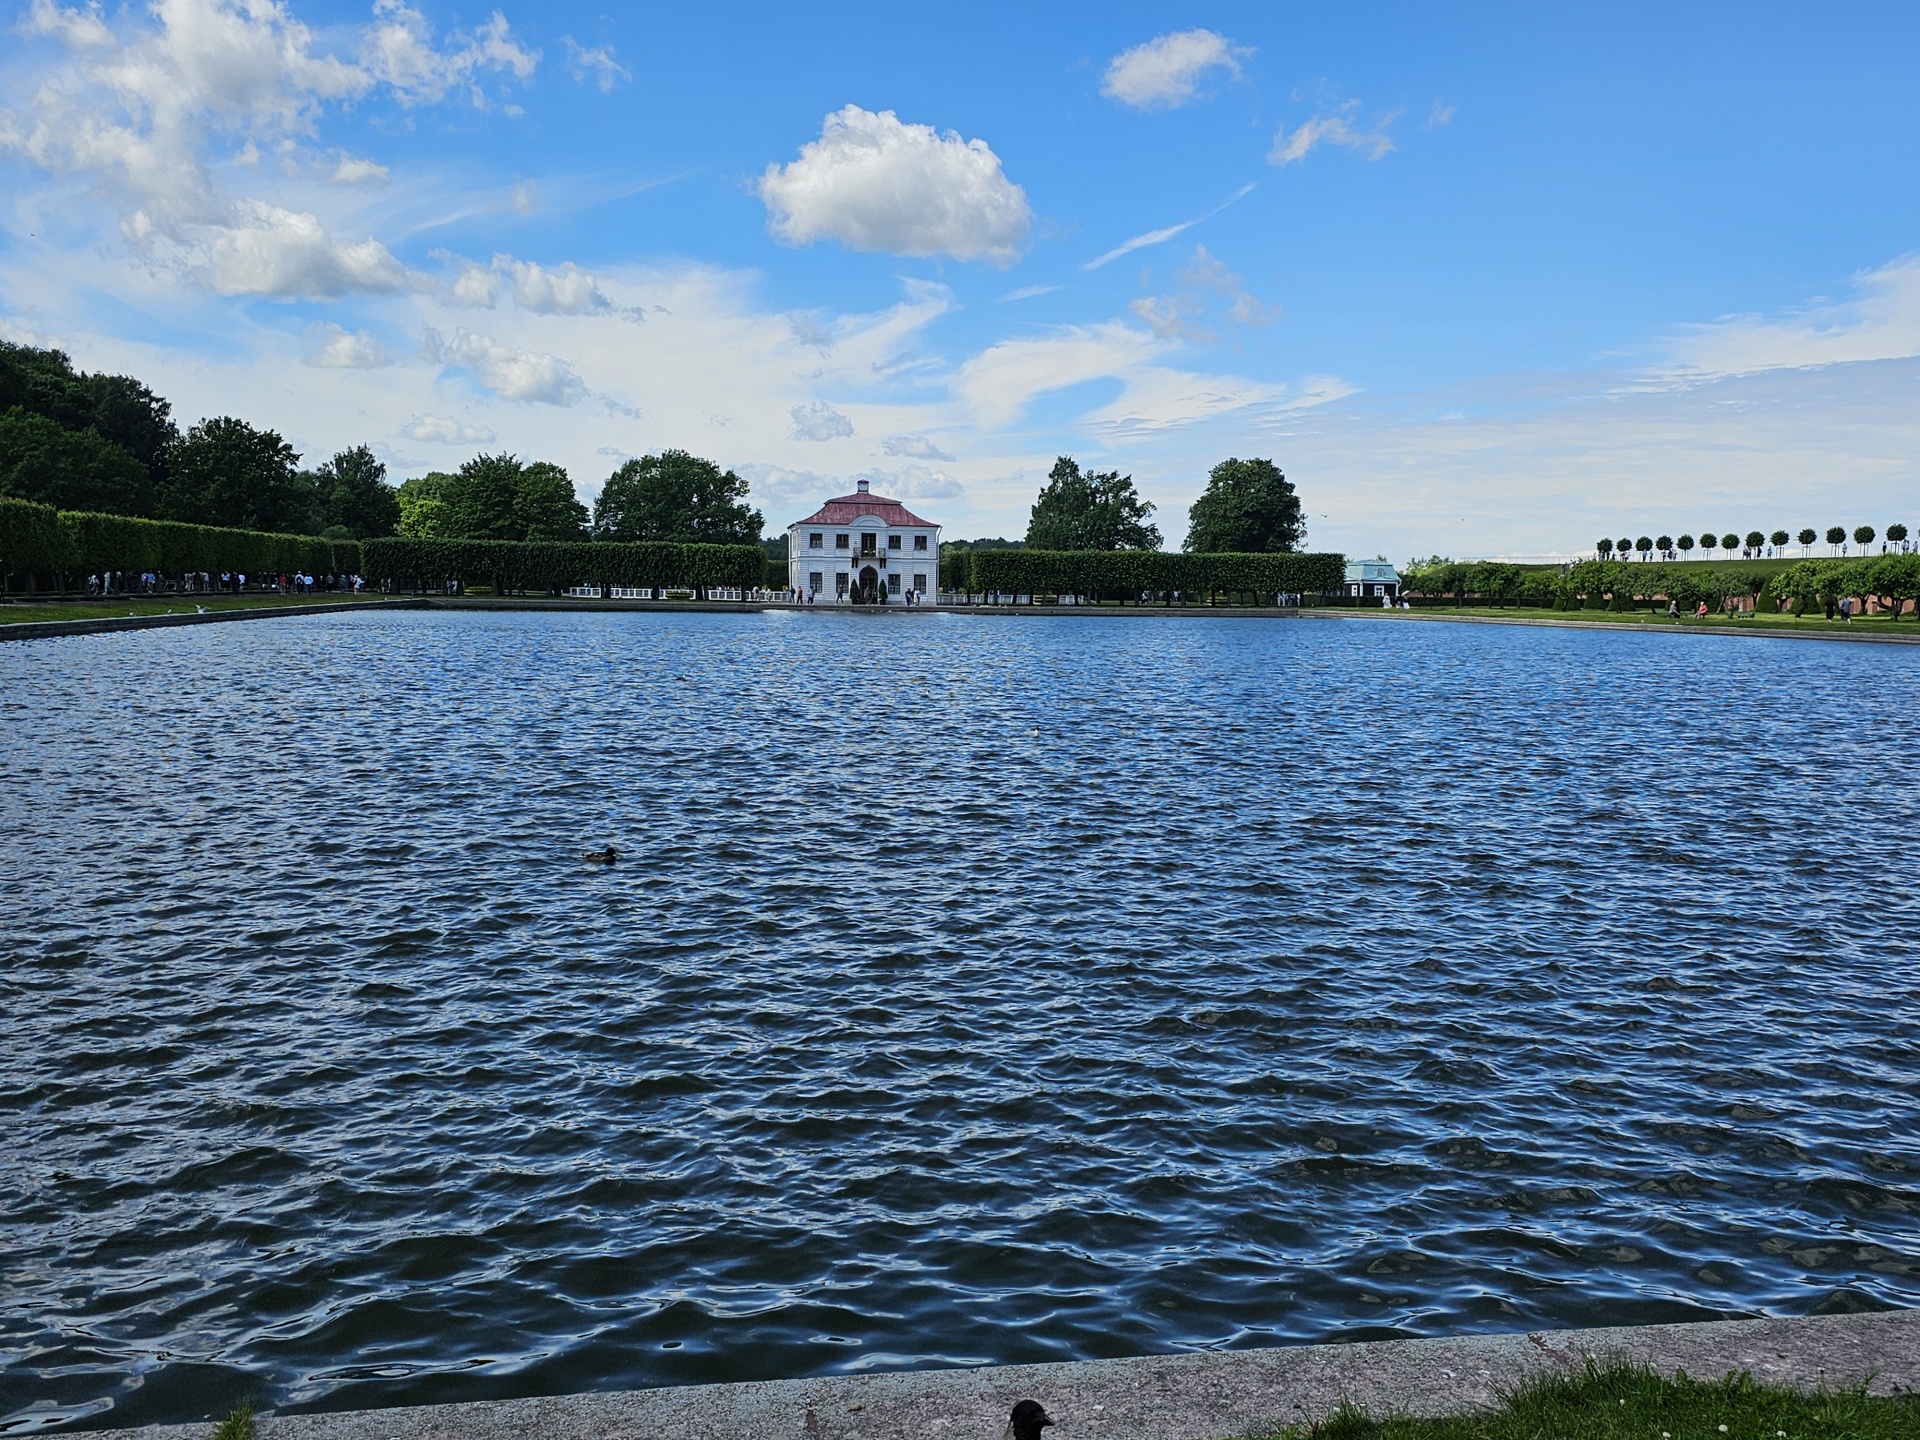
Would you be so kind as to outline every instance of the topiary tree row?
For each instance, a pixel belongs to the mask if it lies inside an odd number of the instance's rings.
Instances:
[[[10,587],[17,576],[32,590],[38,577],[115,571],[176,576],[191,572],[237,571],[255,575],[307,572],[317,574],[363,574],[360,542],[301,535],[239,530],[126,516],[66,511],[15,499],[0,499],[0,572]]]
[[[1063,551],[973,550],[950,560],[966,562],[964,577],[943,558],[942,583],[958,592],[1093,597],[1105,595],[1170,597],[1175,592],[1188,596],[1318,594],[1342,590],[1345,577],[1344,555],[1324,553],[1171,553],[1149,550]]]
[[[515,589],[560,591],[582,586],[660,589],[756,588],[767,576],[765,552],[757,544],[715,545],[666,542],[542,542],[385,538],[364,543],[367,578],[399,588],[436,589],[453,580],[465,586],[486,583],[497,593]]]

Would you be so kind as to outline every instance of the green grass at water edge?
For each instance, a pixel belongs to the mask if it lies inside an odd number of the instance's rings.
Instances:
[[[234,596],[135,597],[46,602],[11,601],[0,605],[0,624],[119,618],[171,614],[195,614],[201,607],[209,611],[243,609],[296,608],[309,605],[350,603],[394,598],[381,595],[316,594],[308,595],[286,595],[270,594]]]
[[[1783,1440],[1911,1440],[1920,1435],[1920,1397],[1871,1397],[1862,1385],[1838,1392],[1808,1393],[1757,1383],[1744,1374],[1715,1381],[1665,1379],[1645,1367],[1617,1364],[1599,1368],[1590,1362],[1584,1374],[1546,1376],[1504,1396],[1497,1411],[1429,1420],[1398,1415],[1376,1420],[1359,1407],[1345,1406],[1312,1425],[1288,1428],[1275,1440]]]
[[[242,1403],[216,1424],[209,1440],[255,1440],[254,1408],[250,1403]]]

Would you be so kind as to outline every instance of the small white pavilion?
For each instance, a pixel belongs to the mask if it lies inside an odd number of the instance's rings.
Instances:
[[[919,599],[936,600],[941,526],[914,515],[898,500],[872,494],[868,480],[857,481],[857,493],[828,500],[816,513],[788,527],[790,584],[798,596],[813,603],[905,603],[909,591]]]

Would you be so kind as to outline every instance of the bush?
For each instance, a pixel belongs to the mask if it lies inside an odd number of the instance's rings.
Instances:
[[[498,591],[513,588],[560,590],[587,585],[629,588],[718,587],[755,588],[771,578],[765,553],[758,544],[710,545],[667,542],[530,542],[403,538],[382,538],[364,543],[367,577],[405,587],[434,587],[453,579],[464,585],[487,582]]]
[[[995,592],[1016,595],[1166,595],[1177,592],[1190,597],[1227,593],[1263,595],[1284,593],[1323,594],[1344,590],[1345,556],[1326,553],[1172,553],[1156,551],[1049,551],[1028,549],[970,551],[969,584],[960,588],[974,593]]]

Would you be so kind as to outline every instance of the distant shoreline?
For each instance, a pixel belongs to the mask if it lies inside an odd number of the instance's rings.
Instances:
[[[1171,619],[1175,618],[1432,622],[1656,633],[1779,638],[1920,646],[1920,623],[1907,634],[1834,622],[1819,628],[1797,628],[1753,622],[1631,621],[1448,613],[1438,610],[1379,610],[1337,607],[1266,607],[1186,605],[1095,606],[1081,605],[817,606],[774,601],[606,600],[565,597],[383,596],[329,603],[279,604],[179,613],[112,616],[7,623],[0,608],[0,642],[367,610],[530,611],[624,613],[740,613],[776,611],[879,619],[952,615],[1015,619],[1037,617]]]

